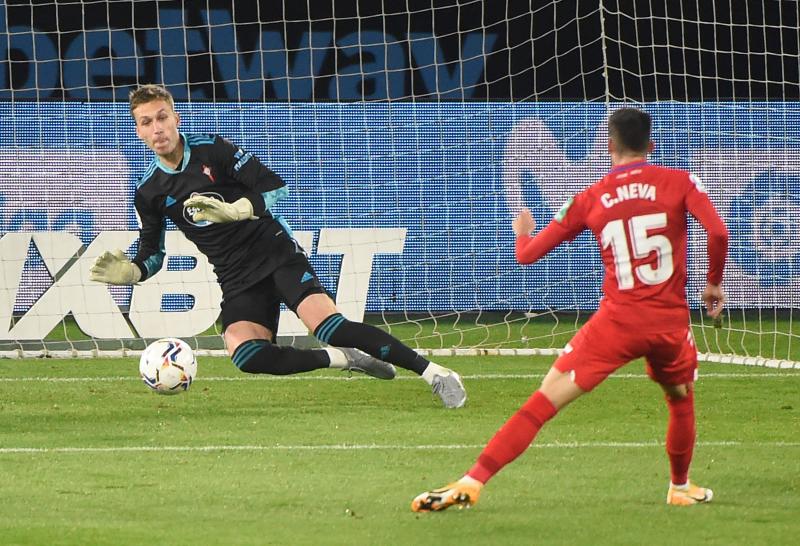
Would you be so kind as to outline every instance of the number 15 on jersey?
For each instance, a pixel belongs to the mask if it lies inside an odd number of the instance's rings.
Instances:
[[[672,246],[669,239],[663,235],[649,235],[647,231],[667,227],[667,216],[664,212],[631,217],[627,222],[621,219],[614,220],[605,225],[601,233],[603,250],[611,246],[614,257],[616,276],[620,290],[628,290],[634,287],[634,272],[640,281],[648,285],[657,285],[667,281],[671,277],[673,270]],[[642,264],[633,269],[628,241],[633,252],[633,258],[640,259],[646,258],[652,251],[656,252],[657,260],[655,264]]]

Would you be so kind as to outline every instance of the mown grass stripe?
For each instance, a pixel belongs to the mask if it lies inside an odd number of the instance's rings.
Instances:
[[[225,451],[326,451],[441,450],[480,449],[485,444],[430,444],[414,445],[392,444],[369,444],[279,445],[223,445],[191,446],[111,446],[89,447],[68,446],[58,447],[0,447],[0,454],[95,453],[155,452],[202,452]],[[548,449],[577,449],[600,448],[625,449],[652,448],[662,448],[665,443],[657,441],[648,441],[644,442],[552,442],[532,444],[531,448]],[[800,442],[747,442],[722,440],[699,442],[695,445],[702,447],[752,447],[795,448],[800,447]]]
[[[338,381],[371,380],[373,379],[362,375],[349,376],[345,375],[328,376],[314,375],[273,376],[269,375],[244,375],[240,376],[198,376],[199,381],[296,381]],[[55,377],[47,377],[28,376],[24,377],[0,377],[0,383],[7,382],[92,382],[137,381],[141,380],[139,376]],[[733,372],[729,373],[721,372],[704,374],[700,374],[699,380],[710,379],[767,378],[800,378],[800,373],[793,371],[784,372],[742,373]],[[460,376],[465,380],[498,380],[521,379],[540,379],[544,377],[544,373],[538,374],[465,374]],[[646,374],[614,374],[608,379],[650,379]],[[395,378],[393,381],[420,380],[417,376],[403,375]]]

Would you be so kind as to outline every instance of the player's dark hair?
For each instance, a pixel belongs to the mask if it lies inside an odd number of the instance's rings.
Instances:
[[[650,142],[651,124],[651,119],[650,115],[643,111],[636,108],[622,108],[617,110],[609,117],[608,126],[609,136],[616,144],[620,151],[626,151],[640,153],[646,153]]]
[[[130,91],[129,96],[129,106],[132,117],[134,109],[139,106],[153,101],[160,100],[167,102],[174,112],[174,99],[170,92],[163,86],[152,84],[147,84]]]

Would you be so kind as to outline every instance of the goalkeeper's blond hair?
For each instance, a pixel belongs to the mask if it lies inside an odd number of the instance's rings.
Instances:
[[[145,84],[129,92],[130,111],[132,116],[135,108],[143,104],[158,100],[165,100],[174,112],[175,109],[173,96],[166,88],[160,85],[152,84]]]

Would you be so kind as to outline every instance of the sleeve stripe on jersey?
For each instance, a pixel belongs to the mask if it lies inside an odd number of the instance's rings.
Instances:
[[[159,250],[144,260],[143,264],[147,270],[147,278],[149,278],[162,269],[165,253],[165,240],[166,230],[162,228],[159,244]]]
[[[272,207],[281,200],[288,196],[288,190],[286,186],[281,187],[261,194],[263,198],[265,204],[265,208],[271,212]]]
[[[277,222],[282,226],[287,234],[291,237],[293,237],[293,231],[284,218],[280,215],[275,215],[274,217]],[[299,250],[295,250],[298,251],[299,253]]]

